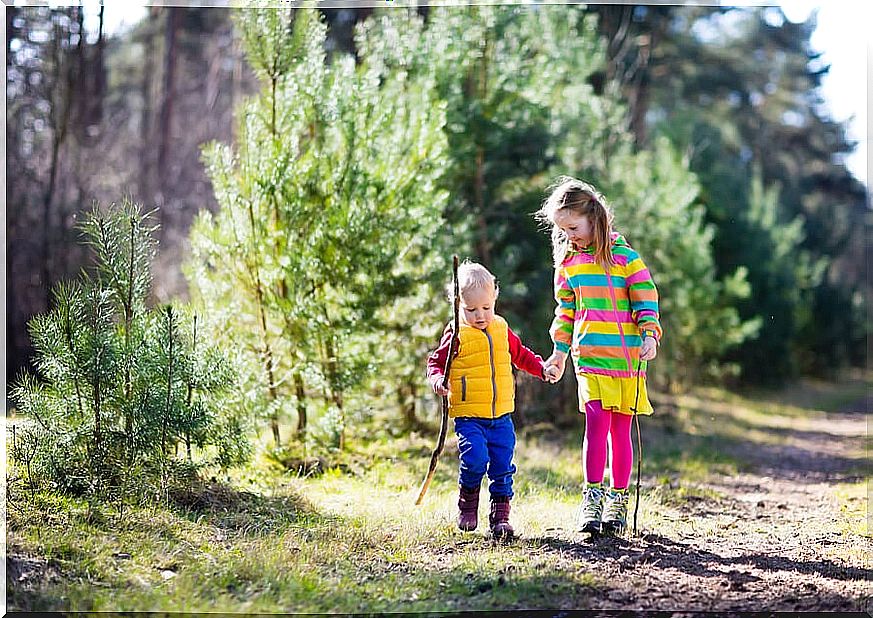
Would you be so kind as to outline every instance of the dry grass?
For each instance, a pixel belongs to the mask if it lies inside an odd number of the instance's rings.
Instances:
[[[574,511],[581,497],[580,428],[560,434],[546,426],[529,427],[520,432],[512,522],[522,536],[510,544],[494,544],[482,524],[475,534],[462,534],[455,528],[457,448],[451,436],[424,505],[413,505],[429,459],[433,436],[413,434],[388,443],[355,443],[321,475],[282,472],[263,447],[250,467],[175,496],[166,508],[132,509],[121,519],[108,506],[95,514],[81,501],[43,493],[32,499],[15,490],[8,511],[8,603],[10,610],[351,613],[447,611],[539,608],[639,607],[633,587],[615,588],[615,576],[633,564],[661,563],[664,577],[695,562],[684,545],[691,542],[721,547],[726,538],[750,538],[773,533],[767,519],[750,518],[756,506],[741,512],[732,477],[755,467],[742,451],[795,444],[785,425],[813,432],[834,420],[827,412],[752,400],[722,391],[708,390],[662,402],[655,417],[643,420],[644,474],[639,512],[642,540],[589,544],[573,532]],[[865,476],[834,487],[820,508],[833,515],[833,533],[848,538],[869,534]],[[831,544],[826,559],[863,565],[865,546]],[[698,561],[713,560],[713,549],[698,555]],[[480,521],[487,518],[486,505],[481,506]],[[704,584],[715,580],[704,570]],[[687,594],[700,594],[690,583]]]

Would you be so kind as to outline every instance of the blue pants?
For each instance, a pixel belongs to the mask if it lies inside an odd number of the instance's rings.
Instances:
[[[516,439],[511,414],[506,414],[495,419],[460,417],[454,419],[455,431],[458,437],[460,465],[459,470],[459,484],[467,488],[478,488],[486,472],[490,480],[489,491],[492,496],[513,496],[512,487],[512,476],[517,470],[512,461]]]

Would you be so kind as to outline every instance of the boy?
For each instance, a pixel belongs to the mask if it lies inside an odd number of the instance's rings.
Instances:
[[[453,418],[458,441],[460,462],[459,475],[458,527],[465,531],[474,531],[478,524],[478,506],[481,481],[487,471],[490,482],[491,507],[489,521],[491,531],[495,538],[510,538],[515,534],[509,522],[512,477],[516,469],[512,461],[516,439],[511,414],[514,410],[515,389],[512,366],[545,380],[543,359],[524,346],[502,317],[495,314],[495,305],[499,290],[494,276],[482,265],[466,261],[458,269],[460,308],[459,346],[450,371],[448,389],[443,388],[444,370],[453,334],[451,324],[446,326],[438,348],[427,358],[427,376],[435,394],[448,397],[449,416]]]

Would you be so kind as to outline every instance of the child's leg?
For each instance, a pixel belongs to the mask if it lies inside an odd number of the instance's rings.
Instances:
[[[487,471],[490,481],[489,490],[492,497],[513,497],[512,484],[516,467],[512,461],[516,440],[511,414],[506,414],[492,422],[487,431],[487,445],[489,461]]]
[[[610,427],[610,412],[603,410],[600,400],[590,400],[585,405],[585,411],[586,419],[583,446],[584,475],[587,483],[602,483],[607,455],[607,437]]]
[[[458,437],[459,451],[459,492],[458,505],[459,511],[457,523],[459,528],[464,531],[474,531],[478,525],[478,510],[480,486],[487,467],[488,457],[485,429],[483,423],[477,419],[463,418],[456,418],[455,423],[455,430]]]
[[[459,483],[462,487],[478,489],[488,466],[489,455],[485,427],[475,419],[467,418],[455,418],[455,430],[458,437],[459,458],[460,462],[459,469]]]
[[[611,464],[612,487],[616,489],[624,489],[628,487],[633,465],[633,447],[631,437],[631,427],[633,416],[612,411],[609,434],[612,453]]]
[[[489,517],[489,526],[495,538],[510,538],[514,536],[514,530],[509,523],[510,507],[510,501],[513,494],[512,487],[513,474],[517,470],[512,461],[516,440],[514,428],[510,413],[492,421],[487,433],[487,441],[489,453],[488,475],[490,480],[491,507]]]

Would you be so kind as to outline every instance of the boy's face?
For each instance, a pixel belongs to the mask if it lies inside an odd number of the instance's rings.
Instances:
[[[564,231],[573,247],[578,250],[590,244],[593,239],[593,230],[588,216],[579,213],[568,208],[563,208],[556,211],[553,216],[555,225]]]
[[[475,288],[460,293],[460,304],[462,311],[462,316],[465,324],[483,330],[487,328],[492,322],[495,316],[494,307],[496,299],[496,295],[493,287]]]

